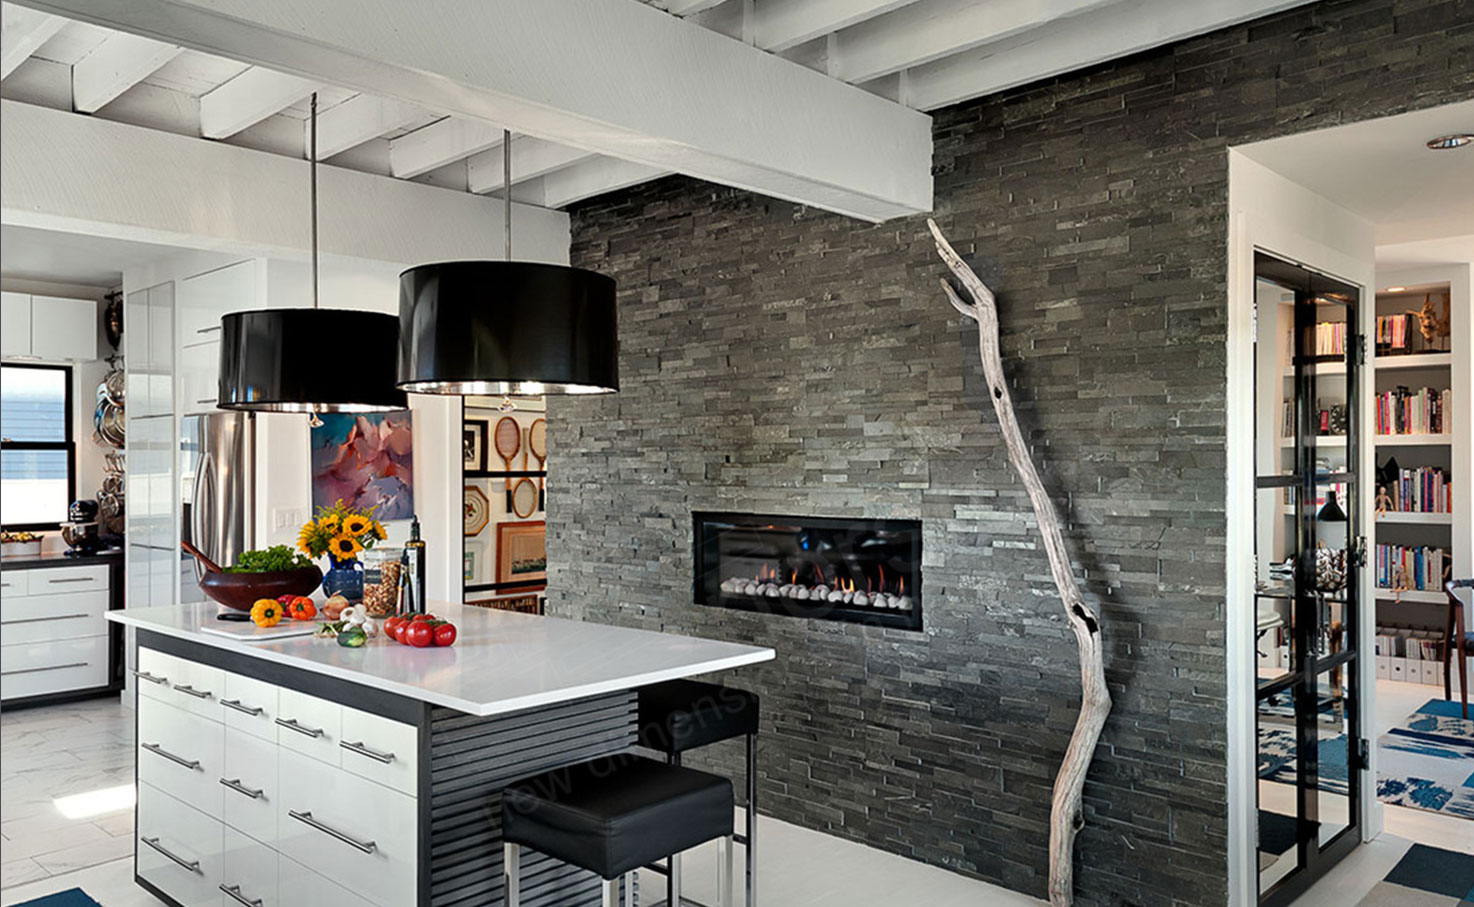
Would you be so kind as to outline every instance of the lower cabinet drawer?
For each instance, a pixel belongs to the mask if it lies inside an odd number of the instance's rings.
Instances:
[[[17,597],[8,596],[0,601],[0,623],[4,623],[7,636],[23,627],[65,626],[61,622],[71,619],[88,618],[103,620],[110,603],[110,594],[105,590],[68,592],[60,594]],[[90,633],[77,635],[98,635],[99,630],[95,629]],[[59,633],[48,638],[65,638]]]
[[[275,743],[242,731],[226,728],[225,732],[223,770],[218,780],[222,788],[223,808],[221,815],[226,824],[266,844],[275,844],[277,834],[279,789],[278,782],[278,749]],[[287,771],[293,769],[288,756]]]
[[[221,885],[223,830],[221,823],[146,783],[138,785],[137,814],[136,871],[139,877],[153,885],[185,907],[220,907],[222,900]]]
[[[227,826],[223,829],[224,841],[222,878],[219,886],[223,907],[277,907],[280,903],[278,879],[278,854],[274,850]]]
[[[139,779],[215,818],[221,817],[223,787],[219,781],[224,776],[223,753],[223,726],[155,699],[140,697],[138,701],[137,732],[138,736],[137,771]]]
[[[329,879],[350,888],[383,907],[399,907],[416,903],[418,854],[416,799],[311,759],[293,760],[291,770],[281,770],[277,850],[294,856]]]
[[[278,688],[278,707],[276,740],[284,750],[296,751],[332,766],[340,765],[341,716],[342,707],[336,703],[284,688]]]
[[[284,855],[278,857],[278,886],[280,907],[372,907],[372,903]]]
[[[0,645],[0,699],[9,700],[25,697],[105,686],[109,681],[108,671],[110,640],[108,634],[86,638]]]
[[[222,713],[227,727],[255,735],[269,741],[274,747],[277,740],[278,727],[275,722],[278,712],[278,687],[273,684],[231,672],[224,672],[224,694],[221,700]]]
[[[340,757],[342,768],[413,796],[418,792],[418,730],[413,726],[347,707],[342,707]]]

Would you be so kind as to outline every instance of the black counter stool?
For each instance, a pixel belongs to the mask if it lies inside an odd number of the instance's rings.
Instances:
[[[745,848],[746,907],[754,907],[756,878],[755,848],[757,775],[756,740],[759,724],[759,701],[756,695],[742,690],[704,682],[681,679],[638,688],[638,745],[666,754],[668,764],[679,765],[685,751],[741,736],[746,738],[747,785],[745,834],[734,835],[734,840]],[[679,907],[680,876],[679,855],[671,857],[666,868],[668,894],[667,907]],[[723,858],[719,858],[719,884],[723,872],[730,879],[730,869]]]
[[[645,864],[716,839],[728,863],[732,845],[734,798],[730,779],[625,753],[572,765],[518,781],[504,789],[501,832],[504,843],[505,907],[520,907],[520,848],[525,846],[595,873],[603,879],[603,906],[617,907],[622,878]],[[731,876],[728,872],[725,888],[718,887],[719,905],[726,907],[731,903]],[[633,877],[624,878],[625,906],[633,905]]]

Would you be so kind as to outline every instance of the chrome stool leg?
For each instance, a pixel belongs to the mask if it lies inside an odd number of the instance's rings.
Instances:
[[[745,842],[745,899],[747,907],[756,907],[756,870],[755,847],[757,816],[757,763],[756,734],[747,734],[747,790]]]
[[[717,840],[717,907],[733,907],[733,869],[733,849],[735,845],[733,836],[727,836]]]
[[[520,845],[504,841],[504,902],[507,907],[520,907]]]

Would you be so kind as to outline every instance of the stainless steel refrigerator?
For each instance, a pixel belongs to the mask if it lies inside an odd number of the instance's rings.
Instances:
[[[251,549],[254,543],[255,479],[255,419],[251,413],[221,412],[183,417],[181,425],[181,536],[222,567],[231,566],[242,552]],[[204,569],[187,556],[181,574],[181,602],[205,601],[205,597],[198,584]]]

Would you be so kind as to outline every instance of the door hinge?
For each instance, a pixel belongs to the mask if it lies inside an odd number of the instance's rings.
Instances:
[[[1352,554],[1352,566],[1359,568],[1364,567],[1367,561],[1367,545],[1365,536],[1358,536]]]
[[[1356,343],[1357,361],[1357,366],[1365,366],[1366,362],[1366,334],[1358,334]]]
[[[1359,738],[1357,742],[1356,756],[1359,770],[1369,770],[1369,744],[1368,740],[1364,738]]]

